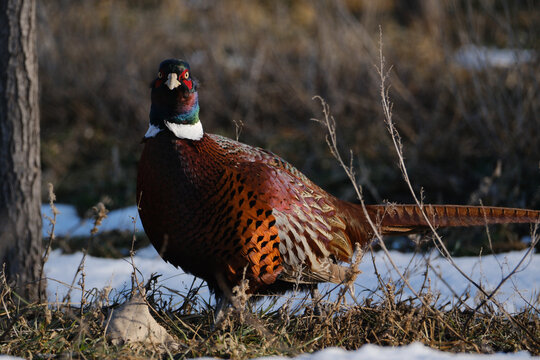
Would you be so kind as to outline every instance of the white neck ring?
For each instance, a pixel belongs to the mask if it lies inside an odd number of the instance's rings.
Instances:
[[[169,130],[173,132],[176,137],[183,139],[196,140],[200,140],[203,136],[204,132],[202,126],[201,121],[198,121],[194,124],[182,124],[172,123],[165,120],[165,124]]]

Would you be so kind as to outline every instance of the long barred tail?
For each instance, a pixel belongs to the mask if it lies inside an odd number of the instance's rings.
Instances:
[[[448,227],[480,226],[488,224],[515,223],[540,223],[540,211],[513,208],[471,206],[446,205],[424,205],[423,208],[428,219],[435,228]],[[384,235],[420,232],[428,228],[428,224],[418,205],[390,205],[367,205],[366,207],[370,216],[374,223],[380,227],[380,231]]]

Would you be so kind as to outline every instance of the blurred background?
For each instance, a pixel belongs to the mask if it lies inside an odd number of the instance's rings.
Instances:
[[[427,203],[479,204],[540,209],[540,8],[535,1],[441,1],[357,0],[319,1],[266,1],[88,0],[82,1],[50,0],[38,2],[38,12],[43,184],[54,183],[58,202],[75,205],[81,215],[100,200],[113,209],[135,204],[136,164],[142,148],[140,141],[147,128],[150,103],[150,81],[155,78],[159,62],[172,56],[189,61],[193,76],[200,80],[199,94],[203,126],[207,132],[236,137],[235,121],[243,123],[239,141],[269,149],[292,163],[316,183],[340,198],[355,201],[353,188],[329,151],[325,141],[326,130],[310,118],[323,118],[320,103],[311,98],[320,94],[329,104],[337,123],[340,147],[346,156],[350,148],[355,155],[354,165],[367,202],[413,202],[399,169],[395,150],[382,118],[379,77],[375,67],[379,62],[379,25],[383,31],[384,55],[391,68],[390,97],[394,103],[393,118],[402,137],[406,164],[415,190],[422,190]],[[517,242],[530,228],[498,227],[495,236],[502,243]],[[464,247],[479,236],[486,237],[485,230],[451,231],[455,242]]]

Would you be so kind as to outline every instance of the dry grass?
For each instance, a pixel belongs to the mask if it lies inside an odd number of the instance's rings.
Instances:
[[[112,208],[134,203],[135,166],[141,149],[139,141],[147,126],[149,106],[149,83],[159,62],[166,57],[183,57],[191,62],[193,74],[200,79],[201,114],[206,130],[235,137],[234,119],[243,121],[241,141],[270,149],[288,160],[326,189],[347,200],[356,198],[347,180],[324,146],[321,131],[305,119],[320,116],[319,104],[311,98],[318,94],[327,100],[339,122],[343,149],[351,148],[357,156],[355,165],[368,202],[393,201],[410,202],[410,194],[394,167],[393,145],[387,135],[379,107],[378,78],[373,65],[378,63],[378,25],[385,30],[387,62],[394,65],[391,94],[400,112],[395,115],[396,127],[400,130],[411,177],[422,180],[428,202],[477,203],[479,198],[487,205],[540,208],[540,174],[538,170],[540,131],[538,119],[540,90],[538,82],[540,57],[530,63],[508,68],[491,68],[485,71],[468,71],[458,66],[452,56],[459,47],[470,44],[539,50],[537,19],[539,10],[529,2],[479,3],[473,7],[462,1],[422,2],[406,7],[397,2],[366,2],[356,1],[314,2],[306,1],[282,2],[231,0],[210,5],[198,2],[156,1],[115,2],[98,0],[70,3],[55,0],[39,3],[40,51],[40,77],[42,88],[43,169],[45,182],[55,182],[60,202],[76,203],[82,211],[102,200]],[[477,240],[481,232],[469,236]]]

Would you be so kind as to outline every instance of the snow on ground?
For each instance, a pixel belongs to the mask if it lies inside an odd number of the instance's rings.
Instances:
[[[57,236],[89,236],[90,232],[94,225],[93,219],[80,219],[74,206],[63,204],[55,204],[59,212],[54,231]],[[99,228],[99,232],[104,232],[113,230],[132,231],[135,227],[139,232],[143,229],[140,219],[138,218],[136,205],[126,208],[115,210],[109,212]],[[48,204],[42,204],[41,211],[44,216],[43,223],[43,236],[47,237],[51,228],[49,218],[52,218],[52,212]]]
[[[406,346],[396,347],[384,347],[368,344],[362,346],[359,350],[353,351],[348,351],[338,348],[329,348],[310,354],[303,354],[293,358],[297,360],[361,360],[366,359],[389,360],[445,360],[449,359],[456,360],[482,360],[487,359],[506,360],[529,359],[536,358],[525,352],[509,353],[505,354],[501,353],[485,355],[460,353],[458,354],[444,352],[432,349],[419,343],[414,343]],[[257,358],[257,359],[274,360],[279,360],[292,359],[286,357],[278,356]],[[0,360],[17,360],[22,358],[0,355]],[[206,357],[200,359],[214,359]]]
[[[406,346],[396,347],[384,347],[368,344],[362,346],[359,350],[353,351],[347,351],[340,348],[329,348],[310,354],[302,354],[292,359],[303,360],[361,360],[366,359],[389,360],[443,360],[448,359],[465,360],[498,359],[496,360],[508,359],[528,359],[533,358],[528,352],[521,352],[510,354],[492,354],[488,355],[470,354],[455,354],[432,349],[419,343],[414,343]],[[289,358],[280,356],[272,357],[264,357],[256,359],[279,360],[291,359]],[[210,358],[200,358],[204,360]]]
[[[129,258],[121,259],[107,259],[88,256],[85,261],[85,288],[89,290],[96,288],[100,290],[106,287],[112,287],[111,297],[113,297],[123,290],[131,288],[131,276],[133,269]],[[186,274],[161,259],[152,246],[138,251],[134,259],[135,265],[142,274],[142,279],[139,275],[139,281],[147,281],[152,273],[163,274],[159,279],[159,285],[166,286],[179,291],[185,293],[195,277]],[[50,302],[61,301],[67,293],[76,271],[82,258],[82,253],[78,252],[73,254],[62,254],[60,250],[55,250],[51,252],[48,262],[45,265],[45,272],[48,279],[48,293]],[[77,286],[80,276],[75,281],[75,286],[71,293],[72,302],[77,302],[81,297],[80,286]],[[209,299],[209,294],[203,289],[200,294]]]
[[[434,254],[422,256],[391,251],[391,257],[401,271],[405,273],[411,285],[417,292],[421,290],[423,285],[430,286],[432,291],[441,294],[439,304],[456,302],[453,292],[459,295],[469,293],[468,306],[475,306],[478,300],[476,289],[444,259]],[[527,257],[521,269],[509,280],[503,284],[496,297],[500,303],[504,303],[507,311],[514,312],[526,306],[527,302],[534,303],[540,289],[540,254]],[[498,284],[519,262],[526,255],[524,250],[494,256],[454,258],[458,267],[489,291],[493,290]],[[88,291],[93,288],[101,289],[108,286],[115,290],[110,295],[115,296],[117,292],[130,287],[131,282],[130,277],[133,269],[129,258],[121,259],[107,259],[88,256],[85,261],[85,287]],[[158,284],[185,294],[192,284],[200,285],[201,281],[163,261],[152,246],[138,251],[134,257],[134,262],[139,272],[139,281],[147,281],[153,273],[161,274]],[[69,288],[82,257],[80,252],[72,254],[62,254],[60,250],[54,250],[45,266],[45,271],[48,278],[48,292],[50,301],[62,300]],[[371,295],[377,288],[378,281],[370,254],[366,254],[359,267],[362,272],[358,277],[355,284],[355,293],[358,300]],[[398,285],[402,282],[400,276],[392,268],[384,252],[373,253],[373,259],[380,275],[386,282],[390,279]],[[325,300],[332,301],[337,298],[339,287],[329,284],[318,286],[322,294],[327,294]],[[304,293],[279,297],[274,308],[291,301],[295,307],[304,299]],[[442,275],[442,281],[432,269],[428,270],[429,283],[424,280],[425,262],[428,257],[434,269]],[[172,297],[174,301],[182,302],[182,297],[162,287],[163,294]],[[72,291],[72,301],[76,302],[80,297],[78,282],[79,276]],[[203,286],[199,292],[204,301],[212,301],[207,288]],[[404,299],[414,295],[407,287],[404,292]],[[348,303],[355,301],[348,294]],[[377,292],[372,296],[376,299],[381,294]],[[270,303],[273,299],[267,297],[266,302]]]

